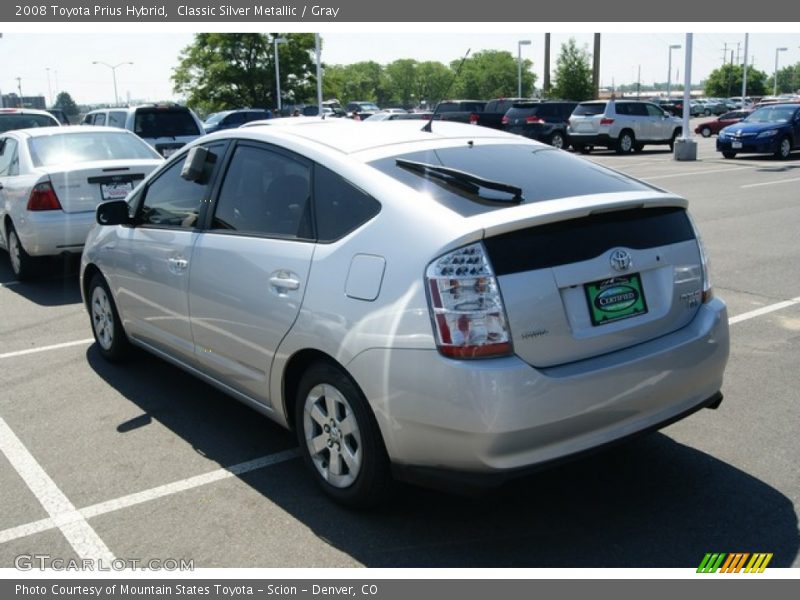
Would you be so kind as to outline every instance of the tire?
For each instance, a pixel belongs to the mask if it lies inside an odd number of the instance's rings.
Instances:
[[[703,114],[706,116],[710,116],[712,114],[710,110],[707,109],[703,111]]]
[[[388,457],[374,416],[364,396],[348,375],[339,368],[328,362],[312,363],[301,379],[295,403],[295,426],[301,453],[316,482],[329,497],[340,504],[354,508],[367,508],[380,503],[388,495],[392,482]]]
[[[550,137],[548,141],[550,145],[558,149],[565,149],[568,145],[565,137],[563,133],[559,131],[555,131]]]
[[[91,280],[88,291],[89,311],[92,330],[99,351],[103,358],[112,363],[121,361],[128,353],[130,349],[130,343],[124,330],[110,290],[102,275],[96,273]]]
[[[636,143],[634,134],[628,130],[623,130],[620,134],[617,140],[615,148],[616,153],[621,154],[626,154],[632,152]]]
[[[682,130],[682,129],[678,128],[680,129],[675,129],[668,143],[669,148],[670,152],[674,150],[675,141],[677,137],[681,134]]]
[[[779,160],[786,160],[790,157],[792,149],[792,145],[791,141],[789,137],[783,137],[780,141],[777,149],[774,155],[775,158]]]
[[[28,254],[25,250],[13,225],[9,224],[7,235],[8,251],[12,271],[15,277],[19,281],[24,281],[29,279],[34,275],[36,268],[36,259]]]
[[[731,159],[735,158],[737,153],[735,152],[731,152],[723,151],[722,153],[724,158],[727,159]]]
[[[638,142],[634,145],[633,150],[634,152],[639,153],[643,151],[645,145],[640,142]]]
[[[711,136],[712,132],[710,128],[706,126],[706,127],[701,128],[700,132],[702,136],[702,137],[707,138]]]

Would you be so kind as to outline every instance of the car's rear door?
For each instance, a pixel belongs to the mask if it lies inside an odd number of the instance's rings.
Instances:
[[[192,330],[199,362],[216,378],[238,391],[264,403],[268,403],[267,380],[275,351],[297,317],[306,286],[314,248],[311,221],[311,165],[309,161],[271,146],[250,142],[239,142],[234,150],[220,187],[208,228],[199,235],[192,256],[189,280],[189,297]]]

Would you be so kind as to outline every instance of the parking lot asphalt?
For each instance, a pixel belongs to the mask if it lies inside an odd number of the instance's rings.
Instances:
[[[721,408],[704,410],[659,432],[532,476],[481,497],[461,497],[400,485],[390,503],[370,512],[353,512],[334,505],[318,491],[297,456],[293,435],[221,393],[164,362],[139,352],[122,367],[106,364],[93,346],[88,318],[81,304],[74,262],[30,283],[13,283],[5,253],[0,253],[0,516],[0,567],[12,567],[20,554],[46,554],[64,559],[103,556],[128,560],[187,559],[199,567],[695,567],[706,552],[773,552],[771,567],[799,567],[800,449],[800,243],[800,152],[784,163],[760,156],[723,160],[714,150],[714,138],[698,140],[698,161],[677,163],[664,147],[649,147],[635,156],[597,150],[587,158],[687,197],[709,253],[715,292],[728,303],[732,342]]]

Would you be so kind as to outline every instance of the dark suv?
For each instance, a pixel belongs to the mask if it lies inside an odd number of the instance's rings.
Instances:
[[[549,144],[559,149],[566,149],[569,145],[567,130],[569,118],[578,103],[571,101],[549,101],[547,102],[517,102],[507,111],[502,121],[505,130],[511,133],[517,134]]]
[[[265,109],[249,108],[247,109],[238,109],[230,110],[214,113],[207,118],[203,125],[206,133],[210,133],[226,129],[236,128],[250,121],[268,119],[272,117],[271,111]]]

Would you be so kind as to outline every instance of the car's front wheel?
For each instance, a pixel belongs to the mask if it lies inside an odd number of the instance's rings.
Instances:
[[[8,250],[11,268],[14,275],[17,280],[22,281],[31,278],[34,273],[35,267],[35,259],[26,252],[13,225],[9,224],[7,235]]]
[[[375,418],[363,394],[349,376],[338,367],[328,362],[316,362],[309,367],[300,381],[295,406],[295,422],[301,454],[323,491],[336,501],[347,506],[362,508],[377,505],[387,494],[391,484],[389,461]]]
[[[712,132],[710,128],[711,127],[705,127],[701,128],[700,132],[702,136],[702,137],[707,138],[711,136]]]
[[[129,349],[129,341],[121,323],[119,315],[109,288],[102,275],[96,273],[92,278],[88,289],[89,309],[93,334],[101,355],[110,362],[116,362],[124,358]]]
[[[792,145],[791,140],[787,137],[785,137],[780,140],[777,150],[775,152],[775,158],[782,160],[786,160],[791,156]]]
[[[732,152],[724,151],[722,153],[724,158],[727,159],[731,159],[735,158],[737,153],[736,152]]]

